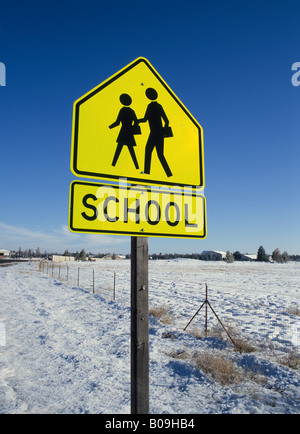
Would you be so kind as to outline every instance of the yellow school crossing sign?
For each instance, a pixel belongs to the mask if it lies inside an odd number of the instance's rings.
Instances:
[[[112,180],[126,178],[128,182],[151,185],[184,186],[204,187],[203,133],[202,128],[146,58],[139,58],[74,102],[72,137],[71,171],[78,177]]]
[[[71,170],[76,176],[97,179],[98,183],[74,181],[70,188],[69,229],[74,232],[116,234],[138,236],[153,236],[195,238],[206,238],[206,201],[201,191],[204,187],[203,135],[202,128],[149,62],[144,58],[138,58],[127,66],[80,98],[74,104],[72,137]],[[114,181],[118,180],[119,184],[108,184],[109,180]]]

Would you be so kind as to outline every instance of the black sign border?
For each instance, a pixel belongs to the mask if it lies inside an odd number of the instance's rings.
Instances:
[[[74,133],[72,147],[73,145],[73,159],[72,163],[73,173],[82,177],[89,177],[101,179],[115,179],[124,178],[124,176],[118,175],[109,175],[101,173],[82,171],[77,168],[78,148],[79,113],[81,105],[116,80],[143,61],[170,95],[190,119],[198,130],[199,146],[199,159],[200,175],[199,184],[191,184],[174,182],[168,181],[146,180],[142,178],[127,177],[129,182],[160,185],[179,186],[204,187],[204,168],[202,150],[202,139],[201,128],[191,115],[176,96],[166,84],[148,61],[144,58],[139,58],[106,81],[92,92],[78,101],[75,105],[75,112]]]

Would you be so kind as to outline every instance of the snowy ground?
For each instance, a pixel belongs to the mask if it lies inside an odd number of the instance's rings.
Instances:
[[[300,371],[286,365],[286,360],[293,355],[299,358],[300,342],[300,317],[294,313],[299,309],[300,281],[300,263],[277,264],[208,262],[182,259],[178,260],[149,261],[149,309],[168,308],[169,313],[161,318],[150,315],[150,412],[158,414],[243,413],[300,413]],[[52,270],[50,263],[41,273],[37,263],[27,263],[0,268],[0,413],[130,413],[130,260],[107,260],[94,263],[71,263]],[[209,290],[209,301],[222,321],[235,339],[242,338],[249,343],[255,351],[248,353],[235,351],[229,339],[216,331],[218,323],[213,314],[209,312],[208,324],[213,333],[204,338],[204,307],[184,332],[183,329],[205,299],[205,283]],[[196,366],[196,354],[206,354],[233,361],[239,375],[235,376],[232,383],[223,385],[213,375]],[[116,296],[114,301],[114,271],[116,275]],[[93,270],[95,294],[93,294]],[[80,272],[78,285],[78,266]]]

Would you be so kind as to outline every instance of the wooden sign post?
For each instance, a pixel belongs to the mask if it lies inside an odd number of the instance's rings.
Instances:
[[[149,414],[149,318],[148,295],[148,238],[144,237],[131,237],[131,414]]]

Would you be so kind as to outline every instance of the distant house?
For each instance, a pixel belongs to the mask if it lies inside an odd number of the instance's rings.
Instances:
[[[0,249],[0,258],[6,258],[10,257],[10,251],[4,249]]]
[[[203,251],[201,254],[201,258],[202,260],[213,261],[219,261],[223,260],[226,256],[226,252],[220,251],[211,250],[209,251]]]
[[[109,259],[116,260],[121,259],[125,259],[125,256],[123,255],[119,255],[112,253],[114,254],[108,254],[104,256],[101,258],[99,259],[101,260],[105,260]]]
[[[67,262],[74,261],[75,259],[74,257],[70,256],[56,255],[52,255],[51,260],[54,262]]]
[[[256,261],[257,257],[257,255],[255,254],[242,254],[241,257],[241,261]]]

